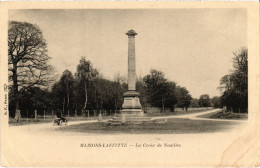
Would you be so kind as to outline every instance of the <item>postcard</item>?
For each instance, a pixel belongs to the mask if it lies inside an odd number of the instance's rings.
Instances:
[[[3,167],[183,167],[260,167],[260,158],[259,69],[259,2],[31,2],[27,2],[1,2],[1,40],[0,44],[1,58],[1,163]]]

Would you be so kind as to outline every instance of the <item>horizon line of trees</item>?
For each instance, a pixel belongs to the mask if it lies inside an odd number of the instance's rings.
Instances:
[[[89,111],[98,110],[120,110],[123,102],[123,93],[127,91],[127,79],[119,74],[115,75],[113,82],[103,78],[97,70],[93,66],[90,61],[87,61],[85,57],[82,57],[77,67],[77,71],[73,76],[72,72],[66,69],[62,74],[59,80],[54,83],[49,90],[47,87],[43,88],[37,86],[31,87],[25,91],[21,91],[20,96],[20,111],[22,116],[34,116],[35,108],[42,115],[44,110],[51,110],[64,112],[63,114],[71,116],[75,114],[75,109],[77,115],[82,114],[82,111],[91,110]],[[162,113],[165,109],[169,109],[173,112],[176,107],[187,111],[188,107],[208,107],[212,106],[211,100],[207,94],[202,95],[199,99],[193,99],[185,87],[178,86],[175,82],[169,81],[165,78],[163,72],[153,69],[152,69],[149,74],[144,77],[139,77],[136,82],[137,91],[141,94],[140,100],[143,107],[156,107],[161,108]],[[13,99],[14,95],[10,91],[9,95],[11,98],[9,102],[9,108],[10,116],[15,117],[15,105]]]
[[[76,68],[76,73],[73,75],[69,70],[65,70],[58,81],[53,74],[53,67],[48,64],[50,57],[47,53],[47,44],[40,29],[37,25],[23,22],[10,21],[8,29],[8,61],[9,93],[9,116],[16,117],[18,121],[21,117],[21,113],[32,113],[36,109],[40,111],[50,109],[63,111],[66,114],[72,114],[74,110],[80,111],[98,109],[119,110],[123,102],[123,93],[127,91],[127,84],[125,78],[118,74],[113,81],[104,79],[98,70],[94,68],[91,62],[84,57],[81,58]],[[205,94],[201,95],[199,99],[193,99],[186,87],[178,86],[175,82],[167,80],[163,72],[153,69],[146,76],[138,78],[136,82],[137,91],[141,94],[140,101],[143,106],[149,106],[161,108],[162,113],[165,109],[169,109],[173,112],[176,107],[186,110],[190,107],[219,107],[226,106],[236,112],[237,106],[240,111],[244,111],[247,107],[247,49],[243,49],[240,53],[234,53],[234,70],[231,74],[224,76],[221,80],[221,87],[224,91],[222,97],[214,97],[210,99],[209,95]],[[239,103],[234,103],[235,99]]]

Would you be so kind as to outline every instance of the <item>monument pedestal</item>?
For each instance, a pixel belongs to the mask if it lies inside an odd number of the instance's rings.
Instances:
[[[140,124],[144,122],[152,120],[151,119],[151,117],[147,117],[144,113],[141,107],[140,101],[138,96],[140,95],[138,92],[134,91],[127,91],[124,95],[124,102],[122,106],[121,114],[119,115],[118,115],[111,120],[110,121],[111,124],[118,125],[123,123],[130,124]]]
[[[123,115],[130,116],[128,115],[133,116],[133,115],[136,116],[143,116],[144,114],[142,110],[141,111],[141,106],[139,98],[140,94],[138,92],[134,91],[126,91],[128,92],[124,93],[123,98],[124,96],[124,101],[122,107],[121,114]]]
[[[128,91],[123,95],[124,97],[124,101],[122,106],[121,115],[123,115],[127,117],[143,117],[144,115],[144,113],[142,109],[141,110],[141,106],[139,98],[140,94],[136,91]]]
[[[139,109],[125,109],[121,110],[121,115],[130,116],[144,116],[144,114],[143,110]]]

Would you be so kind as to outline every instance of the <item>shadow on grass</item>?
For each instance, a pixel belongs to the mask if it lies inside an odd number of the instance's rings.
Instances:
[[[158,123],[145,123],[137,125],[130,125],[130,124],[115,126],[108,125],[105,123],[87,123],[58,128],[54,131],[73,132],[83,133],[106,134],[177,134],[200,133],[222,132],[232,128],[234,126],[238,125],[239,123],[216,121],[200,120],[178,119],[168,119],[168,122],[160,124]]]

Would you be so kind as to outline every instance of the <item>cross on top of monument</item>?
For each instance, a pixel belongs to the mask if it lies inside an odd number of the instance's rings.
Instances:
[[[125,34],[129,36],[134,36],[138,34],[132,29],[130,30]]]

